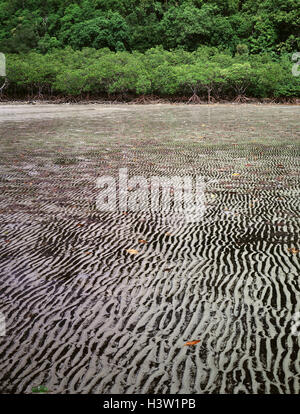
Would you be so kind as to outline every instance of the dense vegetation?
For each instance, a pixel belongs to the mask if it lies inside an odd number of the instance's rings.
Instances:
[[[292,52],[300,49],[299,39],[297,40],[300,24],[300,7],[299,0],[165,0],[158,1],[146,0],[0,0],[0,49],[5,52],[27,52],[33,49],[43,53],[55,48],[69,45],[75,49],[90,47],[98,49],[108,47],[113,51],[136,50],[143,52],[160,44],[166,49],[182,46],[189,51],[195,50],[201,45],[215,46],[235,52],[238,43],[244,43],[251,53],[268,52]]]
[[[0,50],[7,55],[8,85],[5,90],[6,96],[48,96],[67,95],[76,97],[120,95],[122,99],[138,95],[153,94],[160,96],[189,96],[196,103],[199,95],[206,95],[208,100],[221,98],[240,99],[245,96],[262,97],[299,97],[299,77],[292,76],[292,53],[300,50],[300,43],[298,33],[300,25],[300,0],[164,0],[160,1],[134,0],[0,0]]]
[[[113,52],[108,49],[95,49],[85,48],[79,52],[68,47],[62,50],[55,50],[44,55],[33,52],[22,55],[9,55],[8,60],[9,85],[7,92],[14,96],[23,96],[27,95],[40,98],[59,94],[83,98],[85,97],[118,95],[123,100],[139,95],[150,94],[161,96],[190,96],[195,103],[199,101],[198,96],[206,96],[209,101],[212,95],[215,98],[243,99],[245,95],[256,97],[291,97],[299,95],[300,89],[299,78],[293,76],[291,72],[291,64],[286,54],[273,62],[268,55],[251,55],[243,54],[233,57],[228,53],[221,53],[216,49],[205,47],[200,48],[193,52],[189,52],[179,49],[171,51],[166,51],[160,47],[150,49],[144,53],[136,52]]]

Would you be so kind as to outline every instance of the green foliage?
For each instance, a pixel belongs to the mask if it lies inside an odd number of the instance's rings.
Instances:
[[[251,85],[251,84],[255,83],[256,79],[257,72],[252,68],[249,62],[244,63],[235,63],[231,66],[227,68],[223,71],[225,78],[227,82],[232,88],[237,96],[243,96]]]
[[[263,0],[259,2],[252,0],[243,1],[237,0],[67,0],[0,0],[0,50],[15,53],[23,53],[33,49],[46,53],[56,47],[71,46],[76,49],[87,47],[101,48],[108,47],[113,51],[136,50],[142,52],[161,44],[168,50],[180,46],[190,51],[196,50],[200,45],[215,46],[220,49],[235,52],[238,44],[246,44],[251,54],[271,51],[276,53],[291,52],[299,49],[300,4],[298,0]]]
[[[237,44],[236,49],[236,54],[239,55],[245,55],[246,53],[246,56],[249,52],[248,46],[244,44]]]
[[[35,52],[24,55],[10,55],[7,60],[7,72],[10,83],[16,85],[22,90],[26,90],[36,94],[40,95],[44,92],[51,93],[52,87],[60,68],[53,59],[49,59],[49,56],[39,54]]]
[[[208,102],[210,102],[211,92],[215,90],[224,80],[222,72],[221,66],[215,62],[211,61],[198,61],[193,65],[183,65],[178,67],[178,80],[181,85],[186,86],[190,88],[194,95],[198,95],[201,91],[205,90],[208,98]]]
[[[111,12],[109,11],[108,13],[86,21],[73,24],[69,24],[69,20],[66,29],[62,31],[61,36],[62,41],[76,49],[80,49],[83,47],[92,47],[97,49],[105,47],[108,47],[112,50],[125,50],[129,40],[129,29],[125,20],[119,13]],[[73,18],[76,22],[76,17]]]
[[[42,38],[38,41],[38,43],[37,48],[39,52],[44,53],[46,53],[54,49],[60,48],[62,47],[62,43],[55,37],[51,37],[49,36],[51,35],[47,34]]]
[[[216,11],[216,7],[209,5],[204,5],[200,9],[185,3],[181,6],[177,7],[172,7],[165,13],[161,22],[161,27],[165,37],[164,45],[168,48],[173,48],[180,45],[185,46],[188,50],[192,50],[201,44],[208,44],[208,40],[212,36],[214,28],[214,14]]]
[[[299,28],[300,24],[300,4],[298,0],[245,0],[46,0],[0,0],[0,51],[7,54],[8,75],[9,85],[5,91],[6,94],[36,96],[60,94],[75,96],[121,95],[125,97],[143,94],[155,94],[163,96],[183,95],[189,93],[206,98],[210,101],[211,97],[234,97],[242,95],[261,97],[290,97],[299,96],[299,78],[291,75],[291,54],[300,50]]]
[[[44,54],[33,52],[25,54],[7,54],[7,74],[9,82],[7,94],[14,94],[16,90],[22,95],[35,96],[64,94],[70,96],[101,96],[120,95],[124,98],[144,94],[154,94],[162,96],[169,96],[192,95],[205,97],[209,102],[212,97],[219,98],[232,98],[244,96],[251,96],[260,98],[269,97],[298,97],[300,92],[300,85],[299,78],[292,75],[292,62],[290,54],[286,54],[279,58],[274,59],[270,54],[252,55],[243,54],[232,57],[229,52],[220,52],[215,48],[207,47],[199,47],[195,52],[189,52],[179,49],[168,51],[160,47],[153,48],[142,54],[138,52],[113,52],[108,48],[97,49],[91,48],[84,48],[80,50],[74,50],[69,47],[62,49],[54,49]]]
[[[38,386],[32,387],[32,392],[35,393],[46,393],[48,392],[48,388],[42,385]]]

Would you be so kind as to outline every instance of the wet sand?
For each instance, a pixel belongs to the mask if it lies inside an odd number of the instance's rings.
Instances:
[[[31,393],[34,386],[44,385],[53,393],[273,393],[292,394],[300,392],[299,337],[293,333],[293,315],[300,311],[299,260],[299,139],[300,125],[299,106],[264,105],[42,105],[0,105],[0,311],[5,316],[6,336],[0,336],[0,393]],[[202,176],[205,183],[205,212],[199,220],[187,222],[173,214],[149,211],[98,211],[96,179],[106,174],[118,178],[119,168],[127,168],[130,176]],[[193,339],[201,342],[191,346],[183,345]],[[137,250],[139,254],[129,254],[128,249]]]

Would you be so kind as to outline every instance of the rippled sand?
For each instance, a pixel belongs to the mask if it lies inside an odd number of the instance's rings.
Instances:
[[[0,113],[0,309],[6,320],[6,335],[0,338],[0,389],[2,393],[31,393],[33,386],[44,385],[53,393],[300,393],[299,338],[293,329],[293,315],[300,311],[299,260],[299,127],[300,123],[299,106],[228,105],[194,106],[178,105],[120,106],[90,105],[1,105]],[[120,167],[127,167],[130,176],[202,176],[205,183],[205,212],[199,220],[186,222],[172,214],[153,212],[103,212],[96,209],[96,178],[105,175],[117,177]],[[193,339],[201,342],[191,346],[183,345]],[[128,249],[138,250],[138,254],[129,254]]]

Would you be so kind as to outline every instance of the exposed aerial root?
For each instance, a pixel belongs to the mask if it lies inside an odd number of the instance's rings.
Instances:
[[[130,104],[143,104],[162,103],[168,103],[171,102],[167,99],[161,98],[157,96],[151,95],[148,96],[142,95],[130,101]]]
[[[247,96],[242,95],[238,95],[234,100],[233,102],[238,103],[246,103],[250,101],[251,101],[251,99],[246,97]]]
[[[187,103],[189,104],[190,103],[195,104],[199,104],[203,103],[203,102],[198,95],[194,93],[189,99]]]

